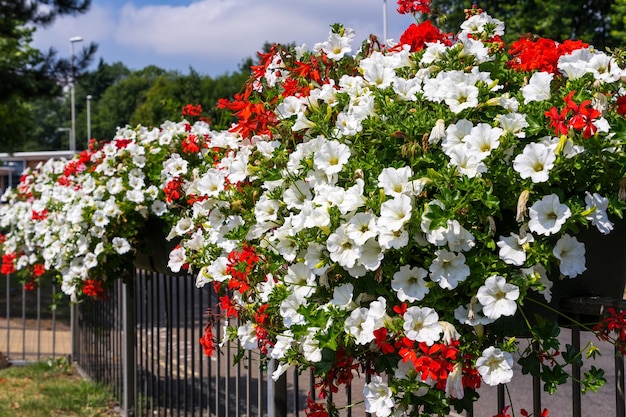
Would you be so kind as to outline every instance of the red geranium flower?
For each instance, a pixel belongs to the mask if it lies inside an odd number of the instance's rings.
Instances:
[[[411,45],[411,52],[414,52],[422,50],[427,42],[435,42],[440,41],[446,45],[452,45],[448,35],[442,32],[429,21],[425,21],[417,25],[412,23],[401,36],[400,39],[400,45]]]
[[[403,14],[410,14],[421,13],[426,14],[430,13],[431,0],[397,0],[398,8],[398,13]]]

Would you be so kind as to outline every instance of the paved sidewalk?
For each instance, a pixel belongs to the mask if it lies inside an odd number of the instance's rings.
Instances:
[[[50,329],[43,328],[39,330],[30,328],[14,327],[7,328],[6,324],[6,320],[0,320],[0,350],[9,360],[18,361],[24,360],[29,361],[45,360],[52,357],[56,358],[68,356],[71,352],[71,337],[69,329],[66,329],[67,326],[58,326],[61,328],[55,331]]]

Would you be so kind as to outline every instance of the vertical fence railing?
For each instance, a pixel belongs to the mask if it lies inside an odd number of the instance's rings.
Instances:
[[[57,302],[57,287],[50,282],[44,281],[45,286],[29,285],[24,285],[14,275],[4,275],[5,282],[0,293],[0,312],[4,317],[0,317],[0,352],[14,364],[40,361],[50,359],[63,359],[68,358],[71,352],[71,344],[68,299]]]
[[[233,358],[239,347],[234,343],[225,343],[218,354],[211,358],[204,355],[199,345],[207,309],[215,309],[218,300],[211,288],[196,289],[192,276],[173,276],[147,271],[137,271],[132,285],[119,284],[109,299],[81,304],[79,309],[78,332],[80,336],[78,363],[90,377],[113,387],[125,416],[179,416],[252,417],[257,416],[280,417],[303,417],[308,395],[317,399],[313,378],[309,373],[300,374],[293,369],[287,371],[278,382],[271,381],[272,365],[267,370],[255,352],[242,362],[234,363]],[[334,394],[330,400],[342,409],[340,416],[366,416],[362,395],[362,385],[367,382],[367,376],[355,378],[354,387]],[[509,402],[508,395],[501,386],[487,405],[483,403],[463,415],[470,417],[489,417],[500,412]],[[623,417],[624,400],[623,359],[622,354],[615,357],[615,416]],[[522,389],[529,402],[521,405],[539,415],[543,406],[540,380],[533,378]],[[573,410],[569,415],[581,415],[580,388],[574,385],[571,399]],[[580,329],[572,329],[572,345],[580,350]],[[218,323],[215,329],[219,340],[223,337],[222,330],[224,323]],[[550,415],[561,416],[557,411],[551,411]]]

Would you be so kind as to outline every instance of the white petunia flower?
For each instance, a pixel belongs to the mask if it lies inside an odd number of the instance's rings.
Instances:
[[[541,101],[549,99],[551,96],[550,89],[550,85],[554,77],[553,74],[545,72],[534,72],[527,85],[522,88],[522,94],[524,98],[524,104],[527,104],[533,101]]]
[[[457,287],[459,283],[465,280],[470,274],[470,268],[465,264],[466,258],[461,252],[457,254],[453,252],[445,250],[437,250],[435,253],[436,257],[431,264],[429,268],[430,274],[430,278],[433,282],[437,282],[441,288],[451,290]]]
[[[463,372],[463,363],[456,363],[453,368],[453,371],[447,376],[446,383],[445,392],[448,397],[459,399],[463,399],[464,395],[463,380],[462,382]]]
[[[503,129],[498,127],[492,127],[486,123],[480,123],[472,128],[469,136],[465,138],[465,142],[472,153],[476,153],[481,160],[490,155],[491,151],[498,148],[500,142],[500,138],[503,134]]]
[[[461,305],[454,310],[454,315],[455,319],[461,323],[466,325],[473,326],[486,325],[494,322],[494,320],[484,316],[481,304],[473,299],[471,303],[465,306]]]
[[[362,246],[361,255],[358,260],[358,264],[365,268],[366,270],[373,271],[377,270],[379,268],[384,257],[383,250],[376,240],[377,239],[372,238],[365,242]]]
[[[424,342],[430,346],[440,339],[443,328],[439,322],[439,317],[437,313],[434,309],[427,307],[422,307],[412,306],[407,309],[403,316],[404,321],[403,328],[408,339],[420,342]]]
[[[350,148],[346,145],[337,141],[327,141],[321,145],[320,149],[314,154],[314,163],[317,168],[323,171],[326,175],[330,175],[338,173],[342,170],[343,166],[348,160],[350,156]]]
[[[353,300],[354,296],[354,286],[350,283],[348,283],[334,288],[333,293],[333,297],[330,301],[330,304],[342,310],[345,310],[350,308],[354,309],[357,306]]]
[[[597,227],[598,231],[604,234],[609,234],[613,229],[614,225],[608,218],[606,211],[608,206],[608,199],[596,193],[592,194],[586,191],[585,203],[586,201],[586,211],[593,211],[585,217],[586,219],[591,221],[593,225]]]
[[[500,384],[504,384],[510,382],[513,376],[513,372],[512,368],[514,361],[511,354],[494,347],[492,346],[485,349],[480,357],[476,360],[476,367],[484,382],[491,386],[495,386]]]
[[[379,225],[383,225],[388,229],[393,231],[400,230],[406,222],[410,220],[413,210],[411,198],[403,194],[401,194],[393,199],[385,201],[381,206],[380,216],[378,222]]]
[[[286,330],[276,336],[276,341],[269,351],[269,357],[276,359],[280,359],[284,358],[288,351],[294,344],[295,341],[293,337],[293,333],[289,330]]]
[[[350,268],[354,266],[357,260],[361,256],[362,250],[362,246],[356,244],[346,233],[346,226],[342,225],[333,233],[328,237],[326,244],[331,260],[344,267]]]
[[[377,218],[371,213],[358,213],[351,217],[346,226],[346,235],[358,245],[362,245],[370,239],[376,237],[378,230],[376,223],[377,223]]]
[[[259,347],[258,340],[256,334],[255,325],[249,321],[244,324],[238,327],[237,331],[237,335],[242,347],[242,348],[250,350],[255,349]]]
[[[584,243],[578,241],[575,237],[566,234],[558,240],[553,250],[553,254],[559,261],[559,267],[561,274],[573,278],[581,274],[586,270],[585,261],[585,247]]]
[[[416,267],[412,267],[409,265],[403,265],[393,276],[391,284],[392,289],[396,291],[399,301],[405,301],[412,302],[421,300],[428,294],[429,290],[424,280],[428,273],[424,268]]]
[[[548,278],[546,268],[540,264],[536,264],[529,268],[523,268],[522,271],[525,275],[530,276],[539,276],[539,281],[545,288],[537,292],[543,295],[546,302],[551,302],[552,298],[551,290],[553,286],[553,282]]]
[[[556,155],[553,149],[541,143],[535,143],[534,142],[526,145],[521,154],[517,155],[514,160],[513,167],[520,174],[521,178],[530,178],[535,183],[539,183],[548,181],[550,171],[554,166],[556,159]]]
[[[502,316],[510,316],[514,315],[517,309],[517,305],[516,301],[519,297],[519,288],[515,285],[506,282],[505,277],[494,275],[486,279],[484,284],[478,290],[476,297],[483,307],[483,311],[486,317],[493,319],[497,319]]]
[[[401,168],[395,168],[391,167],[383,169],[381,173],[378,177],[378,186],[382,188],[388,196],[396,197],[405,192],[409,183],[409,181],[413,173],[410,167],[405,166]]]
[[[479,91],[477,87],[473,85],[464,84],[456,85],[450,85],[451,90],[446,95],[445,102],[449,107],[451,111],[457,114],[466,109],[476,107],[478,104],[478,95]]]
[[[526,260],[526,252],[523,246],[534,241],[533,234],[527,233],[523,238],[512,232],[509,237],[500,236],[500,240],[496,243],[499,248],[499,256],[505,263],[517,266],[523,265]]]
[[[119,255],[124,254],[130,251],[131,247],[128,241],[124,238],[118,237],[114,237],[112,240],[113,249],[114,249],[116,253],[121,254]]]
[[[571,217],[571,212],[568,206],[560,203],[559,197],[554,194],[544,196],[541,200],[534,203],[529,209],[529,217],[528,228],[534,233],[547,236],[557,233],[569,217]]]
[[[394,403],[392,391],[379,375],[374,375],[369,383],[365,384],[363,391],[365,402],[365,411],[369,413],[374,413],[380,417],[386,417],[391,414]]]
[[[179,272],[184,264],[187,263],[185,249],[183,246],[179,246],[171,251],[169,255],[168,268],[175,273]]]
[[[458,146],[448,149],[447,154],[450,158],[450,165],[455,166],[458,170],[460,174],[465,175],[470,178],[480,177],[484,173],[488,172],[488,168],[481,158],[479,153],[473,152],[465,146]]]
[[[320,362],[322,358],[322,351],[319,345],[319,340],[315,340],[315,334],[321,329],[314,327],[309,327],[307,332],[304,338],[300,342],[300,347],[305,358],[307,360],[311,362],[316,363]]]

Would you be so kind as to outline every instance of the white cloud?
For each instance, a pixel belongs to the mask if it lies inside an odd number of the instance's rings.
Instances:
[[[115,26],[115,19],[113,10],[93,4],[88,13],[77,17],[65,17],[57,19],[52,26],[44,28],[38,28],[34,36],[33,43],[35,47],[42,49],[47,49],[53,46],[61,55],[65,55],[67,50],[69,55],[69,38],[76,36],[82,36],[86,42],[105,42],[112,38],[111,28]]]

